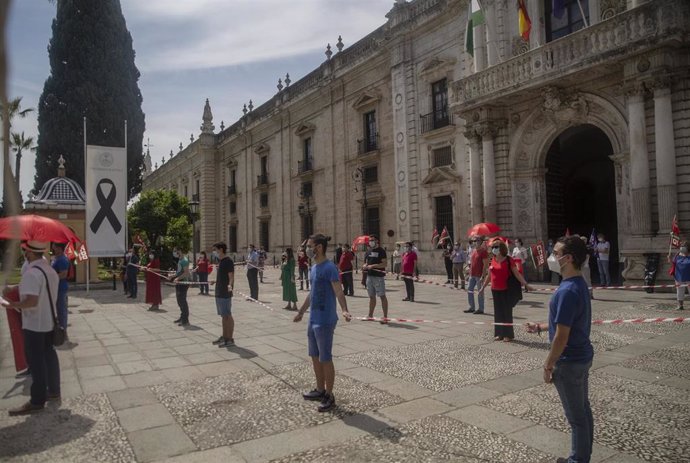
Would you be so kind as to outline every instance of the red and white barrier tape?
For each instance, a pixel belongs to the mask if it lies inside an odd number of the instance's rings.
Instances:
[[[353,317],[353,320],[368,321],[412,323],[433,323],[452,324],[475,325],[510,326],[523,326],[523,323],[502,323],[478,321],[446,320],[409,319],[397,318],[371,317]],[[616,325],[623,324],[662,323],[666,322],[685,323],[690,323],[690,317],[677,317],[673,318],[649,318],[602,320],[593,320],[591,325],[597,325],[612,324]]]

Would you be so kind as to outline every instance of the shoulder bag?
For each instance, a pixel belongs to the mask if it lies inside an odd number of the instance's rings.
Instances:
[[[513,260],[508,256],[509,272],[507,286],[511,304],[514,307],[519,301],[523,299],[522,288],[521,284],[518,280],[513,273]]]
[[[49,298],[51,309],[51,313],[53,320],[54,324],[52,332],[53,336],[52,343],[55,346],[59,346],[63,345],[66,339],[66,330],[60,326],[58,322],[55,308],[51,293],[47,276],[44,270],[39,267],[36,267],[44,276],[46,282],[46,286]]]

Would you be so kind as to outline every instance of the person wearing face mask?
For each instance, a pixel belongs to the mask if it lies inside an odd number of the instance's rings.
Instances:
[[[598,259],[598,267],[600,278],[600,284],[603,286],[609,286],[611,283],[609,266],[610,244],[605,238],[604,234],[600,233],[598,236],[598,242],[596,246],[596,250]]]
[[[679,252],[672,260],[669,253],[668,260],[672,265],[673,274],[676,285],[677,295],[677,310],[684,310],[684,298],[686,291],[690,292],[688,285],[690,285],[690,256],[688,253],[688,242],[683,242],[680,247]]]
[[[250,244],[247,251],[248,253],[246,258],[247,266],[247,278],[250,289],[250,296],[246,300],[258,300],[259,294],[259,284],[258,280],[259,264],[259,254],[256,250],[253,244]]]
[[[531,289],[522,275],[513,263],[511,258],[508,255],[508,248],[505,242],[497,238],[491,242],[491,249],[493,257],[489,266],[489,273],[485,279],[478,293],[482,294],[485,288],[490,282],[494,304],[494,322],[512,324],[513,322],[513,308],[516,301],[511,300],[511,295],[509,290],[508,283],[511,273],[527,291]],[[505,326],[499,325],[494,325],[494,332],[495,336],[494,340],[498,341],[511,342],[514,338],[514,329],[512,325]]]
[[[392,255],[393,259],[393,272],[396,276],[396,280],[399,280],[401,271],[401,258],[404,251],[401,250],[400,244],[396,243],[395,248]]]
[[[528,253],[527,248],[524,247],[521,238],[516,238],[514,243],[515,243],[511,256],[515,264],[526,279],[526,275],[524,270],[524,266],[528,259]]]
[[[369,297],[369,318],[373,317],[375,306],[376,308],[376,296],[380,297],[383,311],[383,317],[382,324],[387,323],[388,313],[388,302],[385,291],[385,281],[384,279],[386,272],[387,257],[386,252],[379,244],[378,239],[374,234],[369,237],[368,249],[365,255],[364,262],[362,270],[367,272],[366,286]]]
[[[415,295],[414,288],[414,281],[413,277],[417,260],[417,255],[411,248],[411,243],[407,242],[403,248],[402,263],[402,274],[405,285],[406,293],[406,297],[402,301],[407,301],[414,302]]]
[[[229,347],[235,345],[233,336],[235,323],[231,312],[234,283],[234,263],[232,259],[226,255],[227,247],[224,242],[218,242],[213,245],[213,253],[215,258],[219,259],[216,281],[215,292],[215,301],[217,313],[222,319],[222,335],[216,340],[212,342],[220,348]]]
[[[146,267],[147,270],[145,276],[146,289],[145,300],[146,304],[150,304],[149,311],[154,311],[158,310],[161,303],[162,303],[161,286],[161,279],[158,273],[160,270],[160,259],[155,255],[154,251],[149,251],[148,258],[149,261]]]
[[[454,287],[458,288],[459,279],[461,282],[461,289],[465,290],[465,278],[464,267],[467,260],[467,251],[462,248],[460,241],[457,241],[452,252],[451,257],[453,268],[453,279]]]
[[[469,308],[463,312],[467,313],[484,314],[484,293],[478,291],[487,272],[489,263],[489,257],[486,244],[482,237],[476,236],[472,236],[469,242],[472,249],[470,253],[469,279],[468,286],[468,296]],[[478,307],[475,305],[474,294],[477,290],[477,299]]]
[[[563,280],[552,297],[549,306],[549,324],[527,322],[526,328],[528,332],[539,333],[544,330],[548,330],[551,347],[543,367],[544,382],[554,384],[562,403],[566,418],[572,430],[570,458],[558,458],[558,463],[577,462],[590,462],[593,442],[593,417],[589,399],[588,378],[593,359],[593,349],[590,339],[592,316],[591,302],[588,292],[587,284],[582,276],[581,269],[587,255],[587,247],[577,235],[559,238],[548,261],[549,267],[554,271],[562,274]]]
[[[196,267],[195,271],[198,276],[199,284],[199,295],[209,295],[208,275],[209,273],[209,261],[207,255],[205,251],[201,251],[198,259],[196,263]]]
[[[311,283],[311,290],[292,321],[299,322],[309,307],[310,315],[308,329],[308,354],[311,358],[316,380],[316,388],[302,395],[305,400],[321,402],[317,408],[318,412],[327,412],[335,407],[335,399],[333,393],[335,371],[332,356],[332,351],[334,332],[338,319],[336,307],[336,299],[340,306],[343,316],[348,323],[352,319],[347,307],[347,302],[340,283],[338,270],[334,263],[326,258],[326,252],[327,244],[330,238],[321,234],[311,235],[308,241],[306,251],[307,255],[315,261],[310,273]]]
[[[453,263],[451,258],[453,250],[453,246],[449,243],[444,247],[442,255],[444,261],[444,265],[447,275],[447,280],[445,284],[451,284],[453,279]]]
[[[127,287],[129,291],[129,298],[136,298],[138,294],[138,286],[137,277],[139,269],[138,266],[140,262],[137,249],[132,247],[132,253],[130,257],[129,261],[127,265]]]
[[[350,250],[350,246],[347,244],[343,244],[340,258],[338,263],[338,267],[341,273],[341,278],[344,292],[346,296],[354,296],[353,269],[354,271],[353,262],[355,257],[354,253]]]
[[[282,300],[288,303],[283,309],[297,311],[297,295],[295,281],[295,261],[292,248],[287,248],[285,252],[285,259],[281,265]]]
[[[306,286],[307,292],[309,289],[309,281],[308,277],[310,262],[310,260],[306,254],[304,247],[300,246],[298,253],[298,269],[300,285],[300,290],[304,290],[304,284],[306,281]]]
[[[178,283],[175,287],[176,293],[176,299],[181,312],[180,317],[173,322],[183,326],[189,326],[189,306],[187,301],[188,283],[191,279],[190,264],[188,259],[186,256],[186,250],[176,249],[173,252],[173,256],[178,259],[177,270],[173,282]]]

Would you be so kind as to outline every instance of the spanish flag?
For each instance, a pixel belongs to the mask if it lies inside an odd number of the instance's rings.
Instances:
[[[527,41],[529,39],[531,28],[531,21],[524,0],[518,0],[517,3],[518,8],[518,12],[519,32],[523,39]]]

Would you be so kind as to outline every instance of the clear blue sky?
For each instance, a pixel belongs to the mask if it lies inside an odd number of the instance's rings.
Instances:
[[[146,116],[144,143],[150,138],[152,161],[157,163],[172,150],[177,153],[179,143],[188,144],[191,133],[198,136],[205,98],[210,100],[217,130],[222,119],[227,127],[241,115],[242,105],[252,99],[256,107],[276,93],[277,80],[289,72],[293,83],[325,60],[325,46],[330,42],[334,50],[338,35],[342,35],[346,48],[385,22],[385,14],[393,7],[393,0],[120,0],[136,54],[136,64],[141,73],[139,84],[143,97],[143,110]],[[50,72],[47,49],[56,5],[46,0],[13,0],[8,31],[10,69],[9,97],[23,96],[23,107],[36,108],[44,83]],[[21,189],[25,197],[33,186],[35,156],[26,152],[22,158]],[[36,137],[38,132],[36,119],[34,115],[14,123],[13,130]]]

